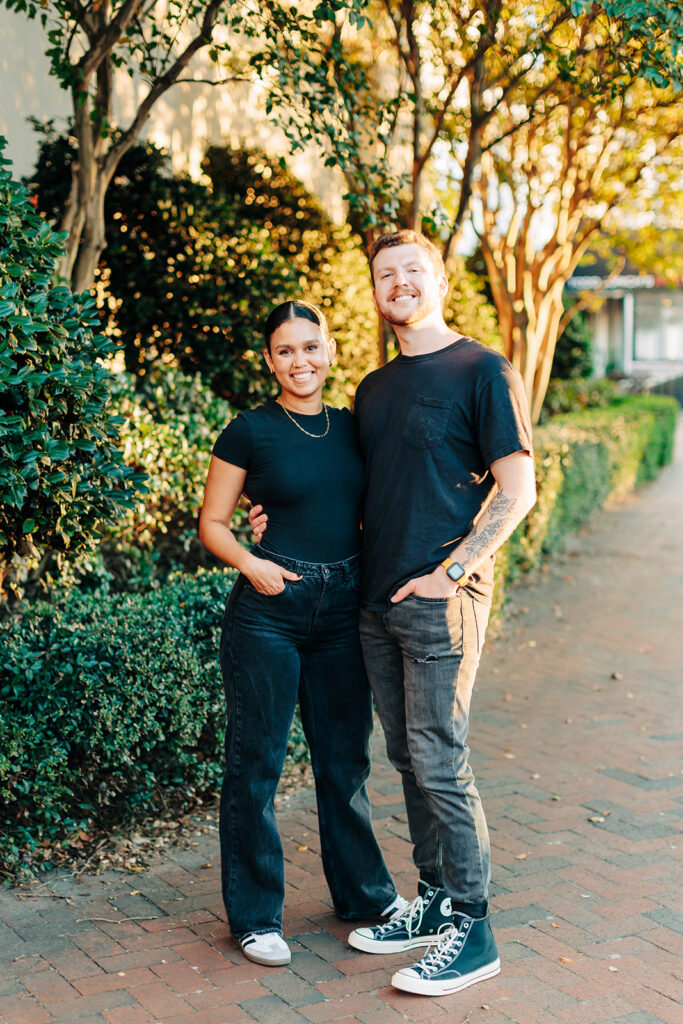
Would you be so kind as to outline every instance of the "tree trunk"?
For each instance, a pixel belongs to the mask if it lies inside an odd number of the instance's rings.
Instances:
[[[562,295],[566,280],[564,275],[556,272],[543,289],[538,280],[544,277],[545,262],[539,262],[531,267],[524,265],[522,254],[515,260],[511,251],[495,251],[485,242],[483,247],[506,356],[522,376],[533,422],[538,423],[549,381],[554,352],[564,311]]]
[[[100,258],[106,243],[105,231],[104,200],[109,183],[100,171],[92,184],[92,191],[86,208],[84,221],[74,267],[72,271],[71,282],[74,292],[81,292],[92,287]]]

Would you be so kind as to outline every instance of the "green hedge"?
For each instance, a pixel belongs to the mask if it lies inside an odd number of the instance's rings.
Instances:
[[[215,788],[221,772],[224,705],[216,654],[222,611],[232,574],[220,570],[175,578],[158,590],[132,595],[73,594],[58,605],[36,604],[23,618],[20,630],[6,622],[0,630],[0,649],[3,667],[0,702],[0,858],[6,872],[44,862],[60,839],[67,842],[76,832],[138,817],[158,806],[159,791],[187,806],[199,792]]]
[[[564,547],[568,539],[600,506],[618,500],[642,483],[654,478],[659,468],[671,462],[679,405],[674,399],[662,396],[640,395],[618,398],[608,407],[588,409],[556,417],[535,431],[537,504],[497,557],[496,610],[504,603],[505,585]]]
[[[0,685],[0,862],[8,875],[50,863],[51,852],[73,840],[79,832],[105,828],[159,810],[160,801],[188,807],[199,794],[215,791],[222,773],[224,709],[217,654],[222,609],[234,574],[219,570],[172,577],[167,583],[144,594],[87,594],[74,590],[55,604],[33,605],[20,624],[6,622],[0,626],[0,661],[4,668]],[[657,468],[670,460],[678,406],[674,400],[659,396],[626,399],[609,408],[563,417],[536,431],[538,503],[498,558],[498,606],[502,600],[505,583],[563,546],[568,536],[600,505],[655,475]],[[300,761],[307,754],[297,719],[290,738],[289,760]]]

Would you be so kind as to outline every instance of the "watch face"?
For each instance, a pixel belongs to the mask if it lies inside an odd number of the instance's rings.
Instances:
[[[466,575],[464,568],[460,563],[454,562],[446,571],[448,576],[455,582],[459,581],[462,577]]]

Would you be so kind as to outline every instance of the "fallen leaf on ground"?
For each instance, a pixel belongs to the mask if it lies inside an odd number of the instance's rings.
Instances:
[[[562,957],[559,957],[559,961],[565,963],[569,963],[573,962],[572,958],[564,957],[560,956]]]
[[[522,854],[515,855],[515,859],[518,860],[524,860],[528,857],[526,853],[520,853]]]
[[[305,845],[300,845],[296,848],[299,852],[308,850],[308,847]]]

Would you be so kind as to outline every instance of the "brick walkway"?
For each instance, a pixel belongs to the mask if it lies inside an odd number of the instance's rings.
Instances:
[[[563,1024],[683,1024],[680,808],[683,804],[681,683],[683,656],[683,464],[680,444],[677,464],[625,505],[600,513],[566,556],[516,589],[506,634],[487,645],[474,702],[471,746],[490,825],[494,856],[493,921],[503,965],[499,978],[443,999],[414,998],[389,987],[391,970],[412,960],[410,956],[376,957],[354,953],[344,943],[347,928],[331,914],[319,862],[315,816],[309,791],[294,797],[280,818],[287,859],[286,933],[294,950],[291,968],[269,969],[246,963],[227,935],[220,898],[217,844],[213,836],[171,851],[143,874],[106,873],[93,877],[51,879],[24,898],[8,889],[0,893],[0,1020],[9,1024],[155,1024],[202,1024],[360,1021],[364,1024],[419,1022]],[[378,744],[372,783],[378,833],[402,892],[412,898],[415,882],[399,788]]]

